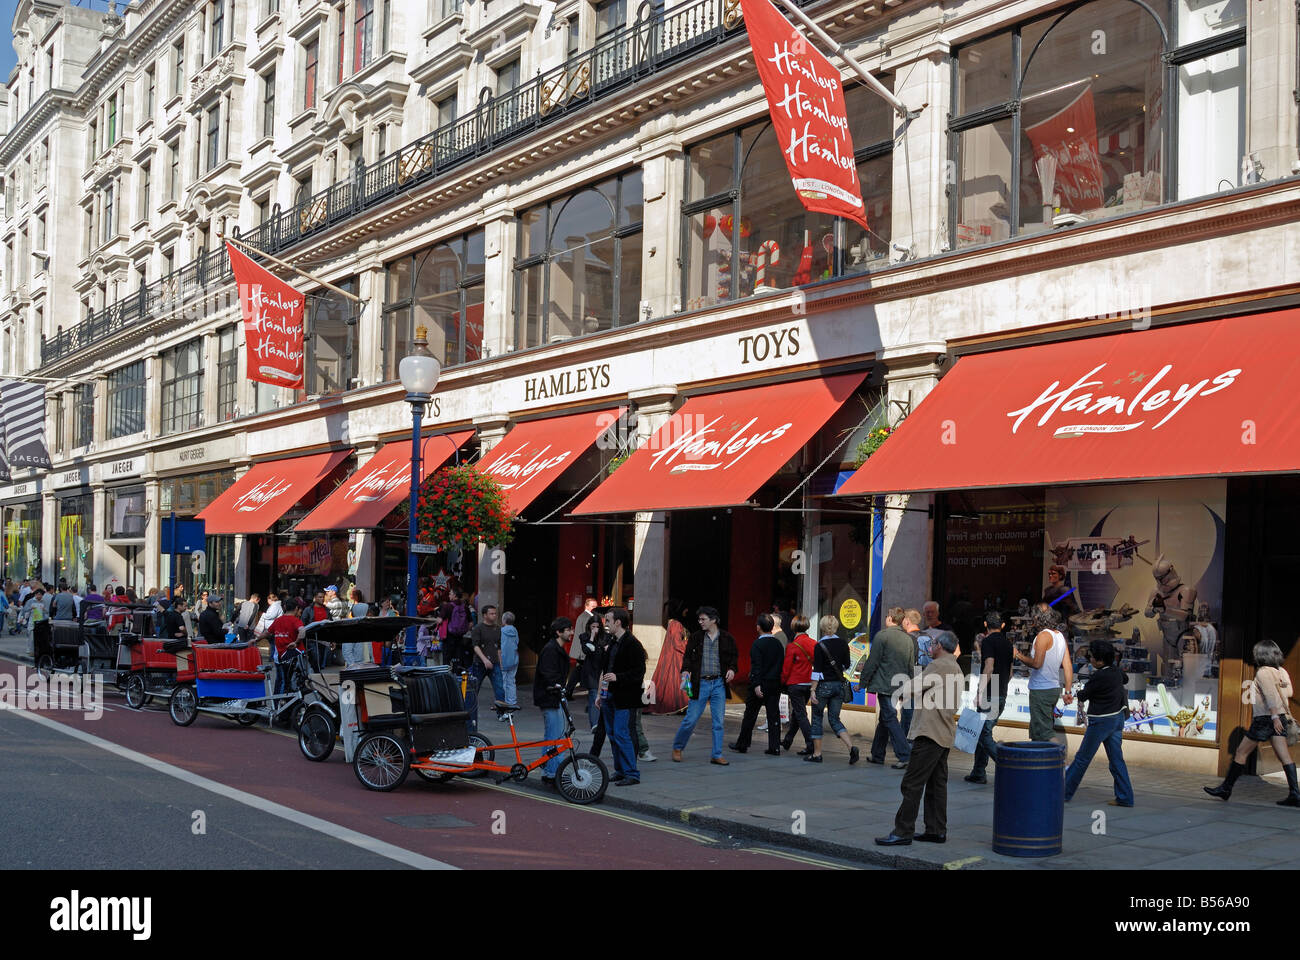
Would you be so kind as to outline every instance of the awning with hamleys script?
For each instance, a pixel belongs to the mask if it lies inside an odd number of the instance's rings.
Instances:
[[[302,520],[295,528],[304,531],[321,530],[366,529],[377,527],[397,505],[409,499],[411,475],[411,439],[386,444]],[[423,438],[421,450],[421,482],[453,456],[458,449],[473,436],[474,431],[467,430],[454,433]]]
[[[570,466],[609,428],[619,421],[627,407],[617,408],[526,422],[515,426],[485,456],[477,465],[478,470],[495,478],[507,494],[509,507],[515,515],[523,510]]]
[[[837,492],[841,495],[909,492],[1296,471],[1300,468],[1300,393],[1300,310],[1289,310],[1018,348],[962,358],[880,448]]]
[[[205,522],[205,534],[212,535],[265,533],[289,510],[337,467],[352,451],[348,449],[339,451],[258,463],[197,516]]]
[[[865,380],[865,371],[702,395],[688,400],[659,430],[573,511],[574,515],[712,507],[746,503],[812,436]]]

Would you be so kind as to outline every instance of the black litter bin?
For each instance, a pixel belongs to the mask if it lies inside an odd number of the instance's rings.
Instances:
[[[1064,747],[1058,743],[1030,741],[998,744],[994,798],[993,847],[995,853],[1016,857],[1043,857],[1061,854],[1064,816]]]

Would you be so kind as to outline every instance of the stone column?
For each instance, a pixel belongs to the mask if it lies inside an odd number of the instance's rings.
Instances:
[[[478,607],[490,603],[504,609],[504,585],[505,581],[504,564],[499,563],[495,551],[480,543],[477,552],[478,576]],[[472,422],[478,431],[482,455],[486,455],[504,437],[510,426],[509,415],[502,413],[493,413],[476,419]]]
[[[40,568],[40,580],[57,584],[59,540],[58,533],[58,500],[52,491],[47,489],[42,491],[42,510]]]
[[[1244,58],[1247,72],[1246,111],[1246,152],[1257,156],[1263,168],[1262,175],[1265,180],[1274,180],[1300,171],[1300,158],[1297,154],[1297,104],[1294,92],[1297,86],[1297,17],[1300,12],[1290,0],[1255,0],[1247,5],[1247,47],[1213,58],[1212,63],[1222,67],[1233,58]]]
[[[884,578],[881,603],[886,610],[891,606],[917,607],[929,597],[933,581],[933,519],[925,513],[934,503],[933,494],[887,495],[884,528]],[[907,344],[884,352],[882,357],[887,369],[886,380],[890,419],[894,422],[900,415],[899,403],[913,412],[938,382],[940,370],[935,358],[944,353],[947,346],[942,342]],[[960,421],[953,424],[956,438],[960,438]]]
[[[361,385],[367,386],[383,382],[385,378],[383,347],[385,340],[383,326],[383,315],[385,274],[382,264],[375,264],[359,272],[358,283],[359,296],[366,300],[357,321],[355,346],[357,359],[356,375]],[[397,357],[393,362],[394,374],[396,370]]]
[[[209,380],[201,398],[202,406],[202,424],[211,426],[217,423],[218,396],[216,371],[219,351],[219,339],[213,329],[202,334],[202,366],[205,371],[212,371],[208,374]]]
[[[513,267],[516,244],[516,217],[514,209],[505,199],[496,197],[500,190],[489,191],[482,218],[485,232],[485,263],[483,356],[499,356],[511,349],[522,349],[525,345],[515,341],[513,306],[514,274]]]
[[[635,513],[634,552],[634,632],[647,651],[647,678],[652,674],[663,644],[665,635],[664,618],[668,571],[668,543],[664,511]],[[638,447],[644,444],[672,416],[677,396],[676,386],[660,386],[631,392],[629,398],[636,411],[636,430]]]
[[[666,316],[680,309],[681,270],[679,266],[681,239],[680,223],[685,161],[681,139],[673,128],[674,118],[667,116],[648,123],[650,133],[637,157],[643,167],[643,244],[641,268],[641,301],[638,305],[638,319],[645,319],[647,315],[654,317]],[[666,132],[656,133],[662,127]]]
[[[375,567],[375,531],[368,529],[355,530],[355,543],[349,548],[355,550],[356,564],[355,584],[361,590],[363,595],[375,602],[379,601],[377,593],[379,582]],[[375,454],[379,447],[379,441],[372,439],[356,443],[357,470],[361,470]],[[398,612],[405,616],[405,609]]]
[[[250,569],[249,554],[251,550],[250,536],[237,533],[234,537],[234,564],[232,588],[236,599],[246,599],[250,591]],[[251,469],[247,458],[241,461],[231,461],[236,483]],[[240,356],[243,364],[243,353],[241,349]]]
[[[935,172],[947,170],[946,118],[951,96],[951,67],[947,60],[949,50],[947,41],[930,36],[924,46],[903,48],[898,55],[885,58],[882,68],[891,71],[898,80],[894,92],[911,110],[928,104],[894,148],[891,244],[907,249],[909,259],[931,255],[943,249],[947,239],[947,202],[945,177]],[[901,256],[891,249],[891,260]],[[901,121],[894,115],[895,129]]]
[[[106,491],[102,482],[91,482],[92,499],[91,562],[90,567],[92,581],[100,588],[100,592],[104,594],[104,587],[109,575],[106,564],[107,556],[111,549],[104,544],[108,534],[107,498]]]

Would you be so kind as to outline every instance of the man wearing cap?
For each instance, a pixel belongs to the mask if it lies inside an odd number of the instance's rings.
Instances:
[[[335,621],[344,619],[346,612],[346,604],[340,597],[337,585],[330,585],[325,588],[325,606],[328,612],[330,620]]]

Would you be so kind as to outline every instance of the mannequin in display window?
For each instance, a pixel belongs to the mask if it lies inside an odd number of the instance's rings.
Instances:
[[[1162,554],[1153,565],[1152,573],[1157,585],[1150,594],[1144,615],[1157,621],[1164,640],[1162,654],[1166,662],[1179,659],[1181,654],[1180,639],[1191,621],[1196,602],[1197,593],[1194,587],[1184,583],[1172,563]]]

